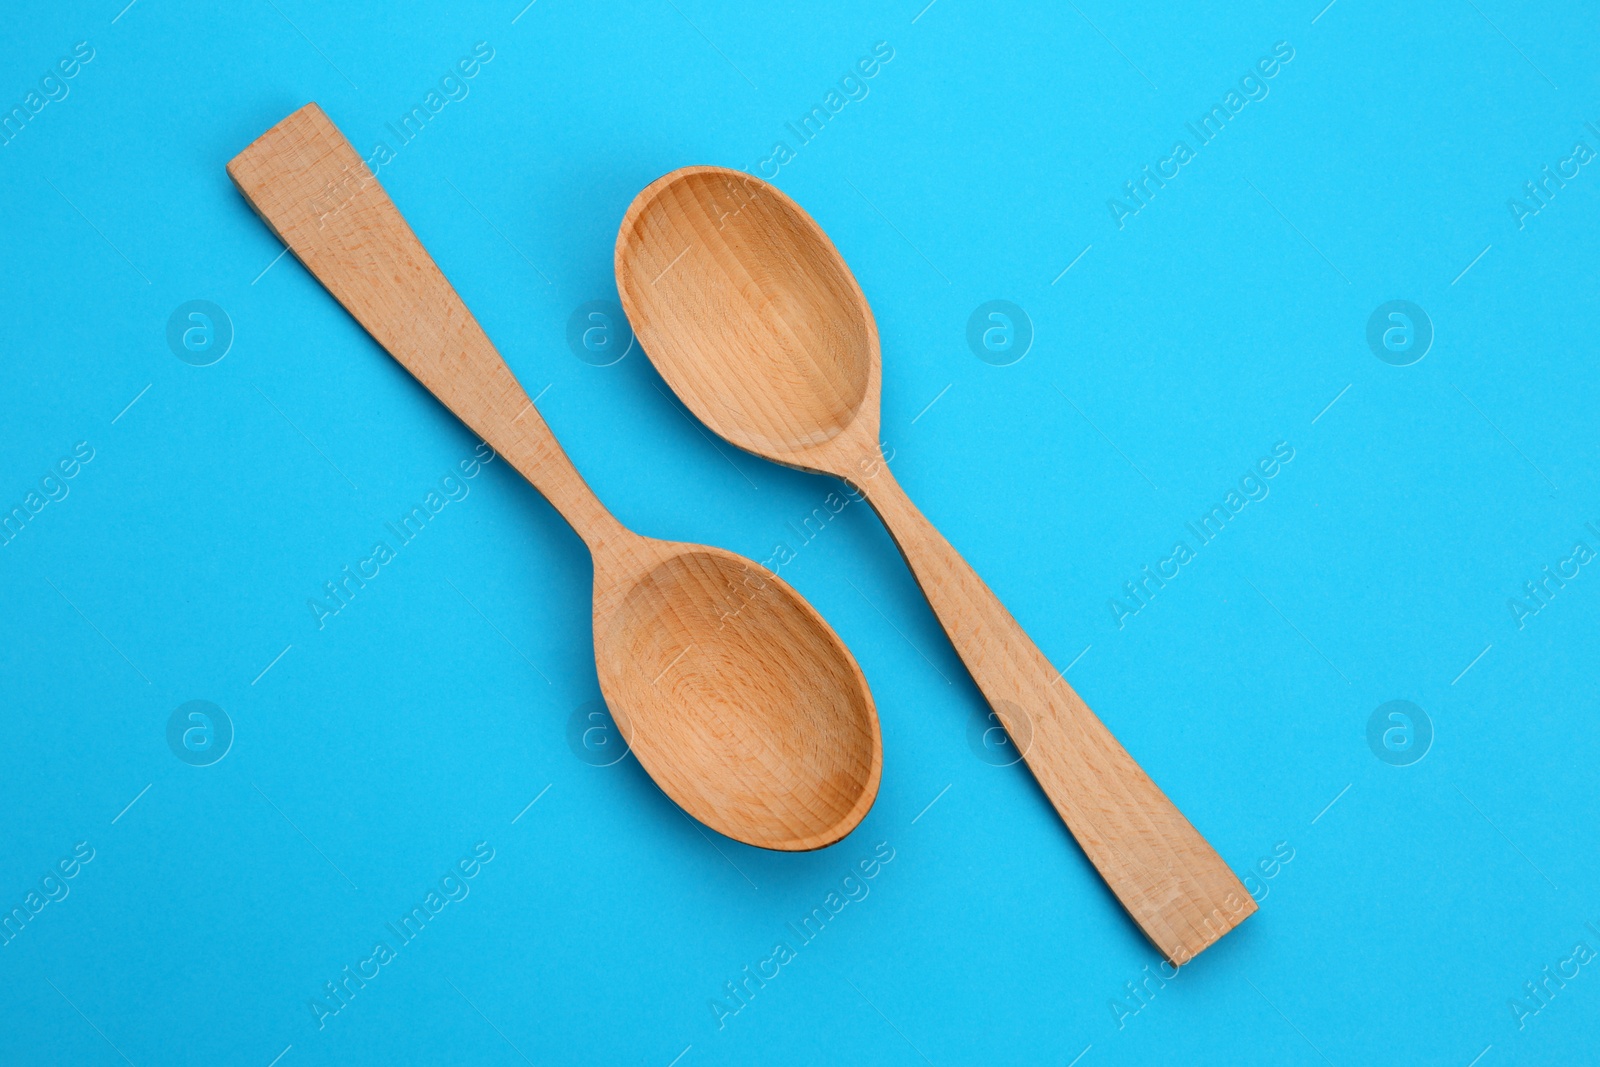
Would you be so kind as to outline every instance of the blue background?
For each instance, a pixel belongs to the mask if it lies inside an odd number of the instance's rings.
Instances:
[[[0,909],[16,908],[78,841],[95,856],[0,952],[0,1059],[9,1064],[714,1063],[1572,1063],[1591,1058],[1600,1027],[1599,965],[1530,1002],[1524,985],[1599,938],[1596,655],[1600,576],[1586,567],[1520,628],[1508,601],[1600,527],[1593,363],[1600,177],[1591,163],[1520,226],[1506,202],[1600,126],[1593,11],[1578,3],[1336,1],[1168,11],[1126,2],[721,4],[710,0],[348,5],[110,0],[8,9],[0,103],[10,109],[84,39],[95,56],[0,152],[0,506],[14,508],[80,440],[95,456],[1,553]],[[603,500],[635,530],[768,557],[779,542],[798,552],[783,572],[845,637],[874,688],[886,763],[877,806],[851,838],[813,855],[764,854],[687,820],[630,759],[597,768],[568,745],[569,721],[594,699],[588,555],[560,518],[503,464],[492,464],[322,630],[306,604],[471,452],[476,440],[368,339],[275,240],[226,180],[224,163],[294,107],[318,101],[364,154],[482,40],[495,56],[379,175]],[[837,484],[765,463],[711,438],[673,399],[638,348],[608,368],[583,362],[565,341],[574,308],[615,297],[611,247],[625,207],[646,182],[681,164],[758,165],[781,139],[796,153],[775,179],[829,231],[872,301],[884,343],[883,429],[898,477],[1131,751],[1261,898],[1261,912],[1141,1002],[1128,991],[1157,961],[1024,772],[974,745],[986,710],[875,516],[853,504],[804,548],[795,530]],[[1119,628],[1112,599],[1281,440],[1296,457],[1165,589]],[[495,859],[320,1030],[310,1002],[481,841]],[[1396,368],[1368,348],[1367,316],[1393,298],[1423,307],[1436,333],[1425,359]],[[1036,333],[1025,359],[996,368],[967,347],[968,315],[995,298],[1021,305]],[[220,763],[189,766],[166,743],[168,716],[190,699],[224,708],[236,737]],[[195,298],[224,308],[235,336],[222,361],[196,368],[168,349],[167,318]],[[1368,717],[1396,698],[1424,709],[1435,737],[1421,762],[1394,767],[1367,745]],[[1186,130],[1282,40],[1295,55],[1213,142],[1198,148]],[[787,129],[881,40],[895,55],[809,145]],[[786,932],[882,841],[895,856],[811,945]],[[1196,157],[1119,229],[1106,202],[1182,137]],[[785,939],[798,955],[720,1027],[711,1001]]]

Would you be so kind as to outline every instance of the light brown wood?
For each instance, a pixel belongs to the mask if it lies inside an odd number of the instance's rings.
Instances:
[[[542,492],[588,544],[594,563],[593,630],[599,681],[611,712],[641,763],[667,794],[693,816],[727,836],[761,847],[792,851],[818,848],[839,840],[862,820],[875,798],[881,775],[881,740],[874,702],[860,669],[838,636],[795,590],[756,563],[722,549],[644,538],[625,529],[594,496],[481,328],[350,144],[314,103],[277,124],[228,164],[228,172],[245,197],[286,245],[388,352]]]
[[[618,289],[637,338],[664,378],[706,424],[741,448],[784,464],[846,478],[864,492],[894,537],[948,636],[1061,817],[1141,929],[1170,959],[1184,964],[1257,909],[1237,877],[1074,692],[970,566],[909,500],[883,461],[879,447],[880,351],[875,321],[858,284],[827,236],[801,208],[774,186],[735,170],[691,166],[658,179],[636,198],[622,222],[615,254]]]

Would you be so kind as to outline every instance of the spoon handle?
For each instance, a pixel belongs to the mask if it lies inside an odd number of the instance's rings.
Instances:
[[[357,152],[316,104],[311,102],[278,123],[227,164],[228,173],[245,198],[304,265],[398,362],[528,479],[592,547],[622,528],[588,488],[512,373]]]
[[[1146,774],[1035,645],[987,585],[911,501],[884,465],[879,463],[876,474],[857,483],[887,525],[950,640],[1060,816],[1141,929],[1173,962],[1182,965],[1256,910],[1256,904],[1234,873]]]

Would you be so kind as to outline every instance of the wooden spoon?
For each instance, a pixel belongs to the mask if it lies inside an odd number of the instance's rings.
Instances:
[[[825,233],[795,202],[771,185],[736,170],[690,166],[655,181],[635,199],[622,222],[614,256],[618,290],[636,336],[664,378],[707,425],[743,449],[787,465],[846,478],[864,492],[901,549],[944,629],[1059,814],[1143,931],[1173,962],[1184,963],[1255,911],[1256,904],[1230,869],[1106,729],[961,556],[906,497],[883,460],[879,447],[880,349],[874,319],[858,284]]]
[[[727,836],[761,847],[795,852],[835,843],[859,823],[873,803],[881,777],[881,740],[874,704],[862,673],[842,641],[796,591],[759,565],[719,548],[647,539],[624,528],[593,495],[482,330],[350,144],[314,103],[277,124],[227,165],[232,180],[276,234],[385,349],[533,484],[585,540],[594,562],[593,631],[599,682],[611,712],[641,763],[667,794],[693,816]]]

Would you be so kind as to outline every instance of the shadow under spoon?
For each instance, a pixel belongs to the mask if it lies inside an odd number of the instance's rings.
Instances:
[[[347,140],[314,103],[275,125],[228,164],[228,173],[247,200],[307,268],[395,359],[529,480],[569,522],[590,550],[594,565],[593,630],[598,678],[609,708],[639,761],[666,793],[692,816],[729,837],[772,850],[808,850],[834,843],[858,824],[874,802],[881,775],[881,739],[875,707],[864,677],[843,642],[796,591],[754,562],[718,548],[648,539],[625,529],[594,496],[483,331]]]
[[[614,256],[618,289],[632,327],[653,363],[682,400],[713,430],[750,452],[787,465],[846,478],[862,491],[886,524],[955,648],[1062,819],[1141,929],[1173,962],[1185,963],[1257,909],[1237,877],[1078,696],[972,568],[910,501],[891,474],[879,448],[881,357],[875,321],[857,282],[825,233],[795,202],[767,182],[725,168],[689,167],[668,174],[639,193],[622,222]]]

